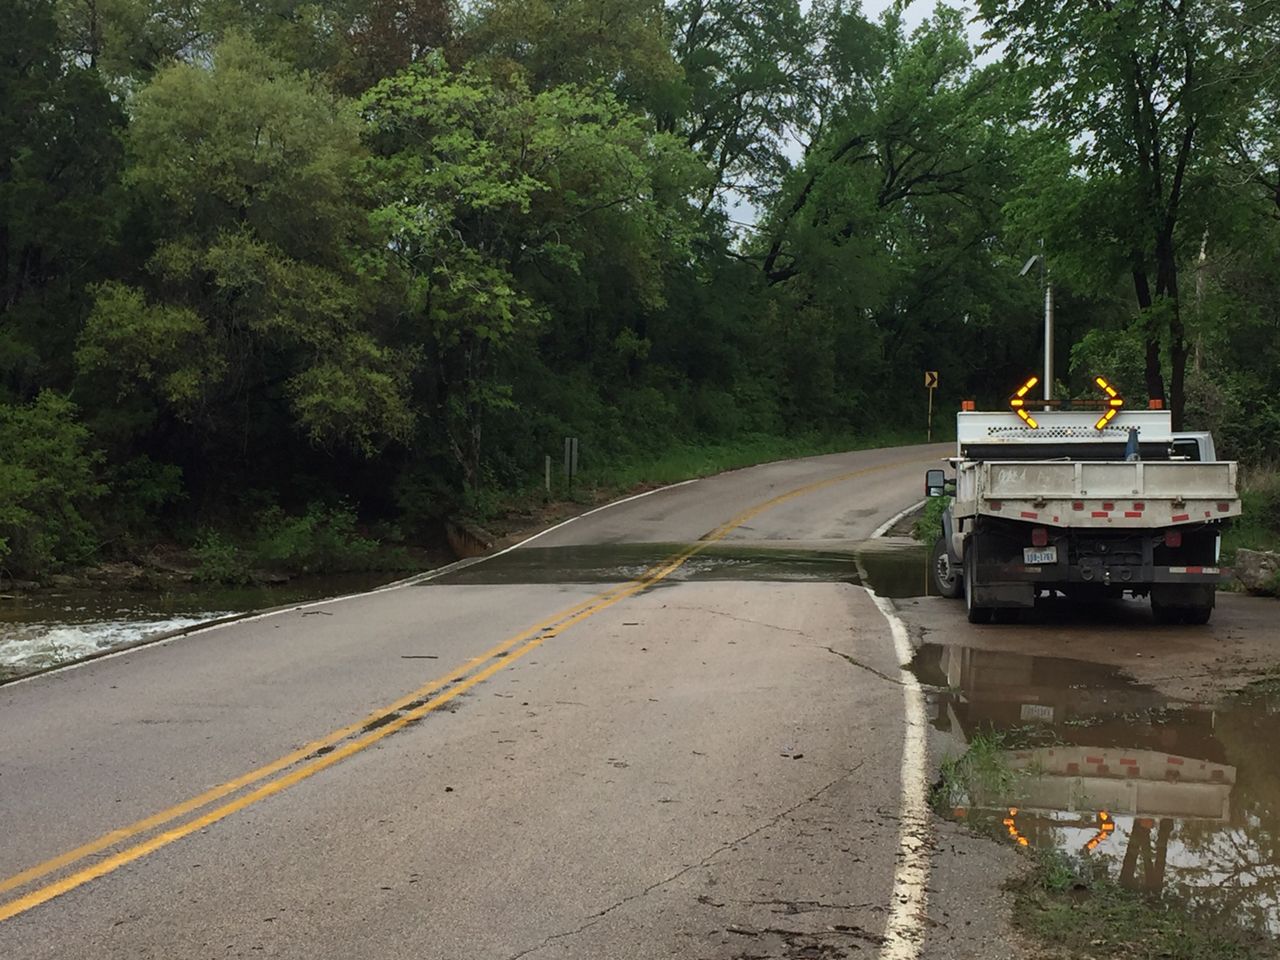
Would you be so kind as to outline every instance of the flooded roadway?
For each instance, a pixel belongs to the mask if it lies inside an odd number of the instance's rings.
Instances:
[[[0,597],[0,680],[33,672],[223,617],[376,588],[391,578],[383,573],[303,578],[281,587],[231,587],[219,585],[183,585],[162,591],[52,590]],[[891,546],[855,542],[836,548],[826,545],[718,543],[707,547],[669,578],[670,583],[726,580],[860,583],[865,572],[858,568],[859,558],[873,567],[879,592],[890,597],[919,595],[924,584],[922,547],[909,543]],[[629,580],[685,547],[671,542],[632,544],[589,544],[516,551],[469,565],[440,579],[441,584],[603,584]]]

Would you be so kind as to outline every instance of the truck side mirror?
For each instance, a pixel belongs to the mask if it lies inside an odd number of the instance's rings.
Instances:
[[[941,469],[931,469],[926,472],[925,488],[927,497],[938,497],[946,495],[946,484],[945,471]]]

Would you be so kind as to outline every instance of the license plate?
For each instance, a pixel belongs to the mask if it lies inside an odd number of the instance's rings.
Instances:
[[[1030,704],[1021,704],[1020,716],[1023,721],[1039,721],[1052,723],[1054,719],[1054,707],[1050,705]]]
[[[1056,545],[1051,547],[1039,548],[1030,547],[1024,549],[1024,563],[1027,565],[1035,565],[1056,564],[1058,560]]]

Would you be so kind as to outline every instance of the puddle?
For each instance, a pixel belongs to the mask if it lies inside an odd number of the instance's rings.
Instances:
[[[652,567],[688,549],[689,544],[633,543],[521,549],[458,570],[428,582],[424,586],[459,584],[541,584],[566,583],[611,584],[637,579]],[[706,546],[670,574],[663,582],[741,580],[804,582],[858,582],[858,572],[852,551],[775,548],[719,543]]]
[[[946,800],[952,816],[1006,844],[1056,849],[1084,860],[1129,888],[1171,896],[1202,912],[1228,917],[1252,929],[1280,935],[1280,750],[1280,688],[1258,688],[1216,707],[1173,700],[1109,667],[1076,661],[925,644],[913,665],[922,681],[936,688],[928,696],[931,723],[957,740],[950,754],[959,755],[976,737],[994,773],[953,788]],[[991,733],[1002,737],[992,748]]]

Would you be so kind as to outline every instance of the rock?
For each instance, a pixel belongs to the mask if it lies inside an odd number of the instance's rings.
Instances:
[[[91,586],[133,590],[144,589],[148,584],[148,573],[139,565],[128,562],[114,562],[100,564],[85,570],[84,575]]]
[[[70,574],[54,574],[46,577],[46,585],[55,588],[75,588],[84,586],[85,582],[80,578]]]
[[[192,557],[184,555],[162,555],[154,553],[141,558],[141,563],[151,570],[180,577],[189,575],[199,566],[198,561]]]
[[[477,526],[463,521],[454,521],[446,520],[444,525],[447,539],[457,559],[466,559],[484,554],[491,548],[494,540],[493,535]]]
[[[39,589],[41,585],[37,581],[4,579],[0,581],[0,587],[6,590],[17,592],[25,592]]]
[[[1280,553],[1240,549],[1236,553],[1234,572],[1236,577],[1250,593],[1275,596],[1280,590]]]
[[[257,585],[281,585],[290,582],[290,576],[282,573],[267,571],[256,570],[249,573],[250,580]]]

